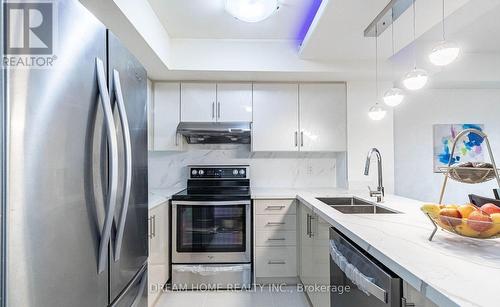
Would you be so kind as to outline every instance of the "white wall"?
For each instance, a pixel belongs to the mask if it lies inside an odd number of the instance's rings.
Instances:
[[[495,157],[500,160],[500,90],[468,89],[428,89],[411,95],[406,103],[398,107],[394,116],[395,146],[395,166],[396,194],[429,202],[437,202],[444,175],[433,173],[433,124],[474,123],[485,125],[485,132],[489,135]],[[470,192],[492,197],[493,181],[482,185],[466,185],[450,181],[445,197],[445,202],[464,203],[468,201],[467,196]]]
[[[253,187],[264,188],[318,187],[329,188],[336,186],[336,153],[251,153],[249,145],[187,145],[187,151],[181,152],[149,152],[149,189],[181,188],[185,186],[187,178],[187,171],[186,166],[194,164],[249,164],[251,168],[251,182]]]
[[[393,124],[393,111],[388,107],[388,112],[385,118],[380,121],[373,121],[368,116],[368,110],[375,102],[375,86],[374,82],[347,82],[347,111],[348,133],[348,180],[350,189],[363,189],[367,190],[367,185],[371,185],[372,189],[377,186],[377,170],[375,156],[372,160],[369,177],[363,175],[367,152],[374,147],[379,149],[382,156],[384,185],[387,193],[392,193],[394,190],[394,167]],[[378,92],[382,95],[391,85],[388,83],[380,83]]]

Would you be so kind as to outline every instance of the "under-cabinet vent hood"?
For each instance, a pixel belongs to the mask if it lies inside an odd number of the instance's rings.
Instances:
[[[210,122],[180,122],[177,128],[177,132],[185,137],[186,141],[190,144],[249,144],[251,137],[251,124],[248,122],[226,122],[222,123]]]

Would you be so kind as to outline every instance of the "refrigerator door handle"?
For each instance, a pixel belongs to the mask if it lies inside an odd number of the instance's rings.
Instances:
[[[101,99],[105,121],[109,154],[109,190],[107,194],[107,207],[99,245],[98,258],[98,273],[102,273],[106,269],[108,246],[110,238],[116,204],[118,173],[118,150],[116,132],[116,128],[114,122],[110,99],[106,83],[106,79],[104,65],[101,59],[96,58],[96,67],[99,92]]]
[[[130,195],[132,176],[132,154],[130,130],[125,107],[119,72],[115,69],[113,72],[113,86],[117,103],[119,116],[123,130],[125,165],[124,173],[125,181],[125,185],[122,209],[119,220],[115,243],[114,261],[117,262],[120,258],[124,232],[128,209]]]

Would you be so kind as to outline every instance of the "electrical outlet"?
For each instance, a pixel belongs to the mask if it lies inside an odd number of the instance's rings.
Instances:
[[[306,169],[307,175],[312,175],[313,171],[313,167],[311,165],[307,165]]]

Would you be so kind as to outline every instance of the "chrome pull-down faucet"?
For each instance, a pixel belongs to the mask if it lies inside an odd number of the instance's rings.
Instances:
[[[367,176],[369,175],[370,163],[372,155],[375,153],[377,157],[378,171],[378,186],[376,191],[371,190],[371,189],[368,185],[368,188],[370,192],[370,197],[375,197],[377,198],[377,202],[383,202],[384,196],[385,195],[384,191],[382,175],[382,158],[380,152],[377,148],[372,148],[368,153],[366,160],[365,166],[364,175]]]

